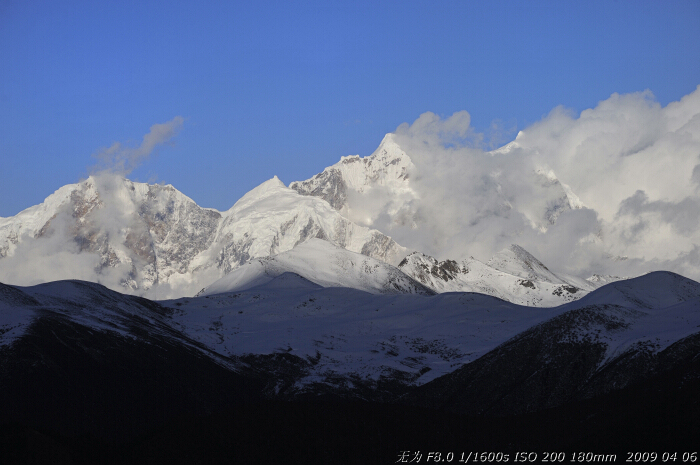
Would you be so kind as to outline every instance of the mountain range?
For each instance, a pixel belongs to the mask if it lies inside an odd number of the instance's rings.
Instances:
[[[250,191],[225,212],[203,208],[170,185],[138,183],[106,172],[58,189],[41,204],[0,220],[0,421],[0,442],[10,463],[45,461],[63,463],[216,462],[221,453],[245,463],[391,463],[433,451],[456,459],[475,451],[502,451],[511,461],[519,451],[574,453],[589,451],[596,461],[641,450],[675,451],[690,462],[700,431],[700,283],[674,273],[660,270],[630,279],[608,275],[576,276],[551,268],[515,242],[483,261],[473,257],[434,257],[398,242],[376,225],[426,232],[425,211],[414,207],[422,195],[412,182],[422,175],[391,133],[370,157],[349,156],[310,179],[285,186],[276,176]],[[499,209],[525,219],[542,235],[569,213],[586,208],[571,188],[544,169],[522,175],[541,199],[521,206],[490,179],[485,187]],[[499,157],[518,149],[517,141],[484,156]]]
[[[242,266],[283,254],[313,239],[320,239],[349,252],[357,253],[399,268],[390,273],[403,273],[402,281],[416,280],[435,292],[468,291],[484,293],[525,305],[556,305],[578,298],[598,286],[597,281],[553,273],[521,247],[514,245],[483,263],[471,257],[441,261],[403,246],[379,230],[371,228],[372,219],[362,218],[365,196],[381,191],[386,210],[397,217],[417,195],[409,183],[416,170],[409,156],[396,143],[393,134],[388,134],[374,153],[367,157],[349,156],[310,179],[285,186],[276,176],[247,193],[225,212],[203,208],[170,185],[137,183],[109,173],[97,174],[80,183],[63,186],[42,203],[9,218],[0,218],[0,275],[5,282],[25,285],[70,278],[99,282],[112,289],[157,298],[192,296]],[[532,221],[546,229],[562,211],[583,207],[579,199],[551,173],[536,173],[547,207]],[[366,276],[353,280],[339,275],[323,283],[365,289],[373,278]],[[308,245],[303,251],[316,256],[334,249],[315,241],[315,252]],[[344,273],[343,269],[321,270],[331,259],[315,261],[314,269],[325,274]],[[308,269],[297,269],[293,264],[289,270],[313,280]],[[387,283],[375,283],[368,286],[379,289]]]

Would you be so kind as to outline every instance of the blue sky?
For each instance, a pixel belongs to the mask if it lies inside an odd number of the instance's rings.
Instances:
[[[170,183],[203,206],[226,210],[247,191],[276,174],[286,183],[307,178],[348,154],[370,155],[386,133],[428,111],[447,117],[460,110],[469,111],[473,128],[489,137],[494,121],[500,128],[498,140],[505,143],[560,104],[579,113],[613,94],[651,90],[662,106],[692,92],[700,82],[700,1],[477,2],[473,1],[329,2],[280,2],[24,1],[4,0],[0,7],[0,216],[10,216],[41,201],[61,186],[85,178],[97,161],[93,155],[116,142],[136,148],[152,126],[182,116],[181,131],[166,145],[161,146],[128,175],[132,180]]]

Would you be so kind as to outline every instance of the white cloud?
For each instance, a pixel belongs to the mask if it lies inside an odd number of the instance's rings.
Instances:
[[[413,124],[404,123],[396,129],[396,140],[417,166],[410,184],[420,198],[403,204],[401,222],[394,216],[375,212],[373,226],[391,235],[402,245],[440,257],[463,258],[471,254],[484,260],[511,243],[519,243],[553,267],[578,274],[615,272],[633,275],[663,266],[700,280],[700,270],[688,265],[698,258],[700,234],[700,86],[694,92],[662,108],[649,91],[623,95],[615,94],[577,116],[562,107],[556,108],[541,121],[521,131],[512,150],[492,155],[482,150],[483,137],[472,130],[468,112],[458,112],[445,120],[431,113],[422,114]],[[578,196],[586,208],[579,210],[562,209],[561,188],[551,184],[550,171]],[[627,255],[628,260],[613,261],[608,258]],[[555,217],[556,224],[547,224],[545,217]]]
[[[129,147],[119,142],[115,142],[108,148],[104,148],[92,155],[101,162],[96,168],[99,171],[108,171],[124,176],[130,173],[151,154],[158,145],[168,143],[180,130],[183,124],[184,120],[182,116],[177,116],[168,122],[152,125],[149,132],[143,138],[141,144],[137,147]]]
[[[0,282],[27,286],[56,280],[77,279],[98,282],[113,289],[119,289],[121,280],[125,278],[130,270],[130,266],[119,266],[115,268],[102,268],[101,257],[96,253],[81,251],[80,243],[76,239],[74,233],[75,224],[72,220],[70,207],[66,203],[53,220],[41,238],[26,237],[21,240],[13,254],[2,259],[2,266],[0,266]]]

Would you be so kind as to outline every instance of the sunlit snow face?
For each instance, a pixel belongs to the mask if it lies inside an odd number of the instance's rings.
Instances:
[[[700,232],[700,89],[662,109],[649,91],[624,95],[614,94],[595,108],[583,111],[578,117],[562,108],[556,108],[544,119],[521,132],[513,143],[501,150],[487,152],[479,148],[465,111],[443,119],[431,113],[424,114],[411,125],[404,123],[396,129],[395,141],[409,154],[418,174],[409,182],[417,197],[402,206],[403,216],[410,216],[414,227],[406,227],[407,222],[397,222],[386,212],[374,212],[372,226],[383,230],[404,246],[437,256],[458,258],[472,255],[485,259],[511,243],[519,243],[553,267],[579,273],[605,272],[636,275],[652,269],[669,269],[698,279]],[[629,257],[625,260],[609,260],[613,257]]]

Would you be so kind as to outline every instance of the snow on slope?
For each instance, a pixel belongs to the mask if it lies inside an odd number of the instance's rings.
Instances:
[[[34,316],[33,308],[39,305],[39,302],[14,287],[0,283],[0,347],[11,344],[15,340],[23,334],[26,328],[31,322]]]
[[[278,288],[274,280],[253,289],[162,303],[174,309],[173,319],[182,330],[222,355],[288,353],[313,362],[309,372],[298,383],[299,390],[313,383],[345,383],[354,377],[370,382],[381,377],[398,377],[410,383],[423,384],[478,358],[527,329],[569,312],[586,312],[617,324],[583,325],[577,337],[574,332],[565,337],[596,338],[607,345],[608,359],[636,347],[652,345],[659,350],[678,340],[700,331],[700,284],[671,273],[650,274],[637,281],[633,280],[608,285],[627,289],[628,296],[623,305],[609,305],[607,297],[619,298],[604,288],[591,292],[586,303],[577,300],[555,308],[523,307],[488,296],[468,293],[448,293],[431,296],[407,295],[373,295],[349,288]],[[653,302],[653,308],[640,307],[636,300],[652,305],[644,296],[658,294],[669,296]],[[346,377],[339,381],[335,375]]]
[[[324,171],[305,181],[292,182],[289,187],[297,191],[301,194],[319,197],[325,200],[334,208],[340,211],[352,221],[353,217],[352,210],[362,210],[361,206],[354,203],[353,193],[365,193],[379,187],[385,188],[395,196],[412,198],[416,196],[409,186],[409,178],[411,171],[415,168],[409,157],[395,142],[393,134],[386,134],[379,146],[370,156],[362,158],[358,155],[342,157],[338,163],[324,169]]]
[[[88,327],[96,331],[106,331],[131,339],[137,339],[145,334],[166,336],[179,338],[183,342],[180,334],[173,330],[171,323],[163,308],[148,300],[112,291],[99,284],[82,281],[72,280],[51,282],[29,287],[9,286],[0,283],[0,346],[8,344],[22,336],[34,320],[42,316],[53,315]],[[71,342],[73,335],[67,335],[67,340]]]
[[[605,330],[599,331],[597,336],[606,344],[607,348],[603,365],[627,354],[650,356],[667,348],[674,343],[700,331],[700,283],[670,272],[658,271],[635,278],[619,281],[600,287],[579,300],[562,307],[569,308],[596,309],[600,315],[606,314],[610,316],[610,321],[603,325]],[[590,333],[580,331],[579,339],[591,339]]]
[[[621,280],[606,284],[580,300],[579,305],[600,305],[604,304],[637,307],[641,309],[656,309],[669,307],[678,303],[698,299],[700,295],[700,284],[694,281],[671,272],[660,271],[649,273],[639,277]]]
[[[606,346],[606,356],[597,366],[599,371],[621,357],[652,354],[700,331],[700,284],[672,273],[658,272],[635,279],[611,284],[592,292],[584,299],[553,308],[523,307],[488,296],[470,293],[448,293],[430,296],[418,295],[375,295],[352,288],[321,288],[308,282],[300,286],[300,278],[287,272],[253,289],[153,303],[143,299],[119,294],[93,283],[70,281],[50,283],[27,288],[0,285],[0,346],[19,338],[38,312],[50,313],[99,331],[112,332],[128,338],[143,338],[154,332],[195,348],[197,343],[220,355],[233,358],[251,354],[290,354],[307,361],[296,380],[296,389],[301,392],[317,383],[348,389],[356,382],[374,387],[381,378],[409,384],[423,384],[477,359],[530,328],[562,321],[569,325],[562,342],[591,341]]]
[[[378,231],[357,225],[347,220],[330,207],[328,203],[314,197],[303,196],[285,186],[276,176],[246,194],[229,210],[223,214],[223,219],[217,232],[215,242],[221,245],[219,256],[219,265],[227,273],[252,258],[270,256],[289,250],[311,238],[323,239],[348,250],[359,253],[390,263],[398,263],[406,251],[391,239]]]
[[[521,247],[514,245],[496,254],[486,264],[472,257],[459,263],[453,260],[447,260],[440,262],[434,258],[417,252],[409,255],[399,264],[399,268],[407,274],[437,292],[477,292],[497,297],[521,305],[544,307],[551,307],[578,299],[597,287],[594,283],[570,277],[563,278],[551,272],[547,267]]]
[[[315,361],[312,371],[300,383],[328,382],[335,375],[355,375],[364,380],[377,380],[382,376],[390,377],[401,371],[407,378],[422,383],[449,372],[463,363],[473,360],[513,335],[548,317],[552,309],[528,309],[486,296],[474,294],[446,294],[430,297],[415,295],[374,295],[351,288],[324,288],[313,290],[303,288],[279,289],[274,280],[268,284],[241,291],[162,303],[176,310],[173,319],[181,329],[195,339],[222,355],[287,353]]]
[[[343,249],[323,240],[312,238],[290,250],[274,256],[252,260],[207,287],[200,295],[207,295],[242,290],[265,284],[285,273],[294,273],[322,287],[348,287],[376,294],[395,294],[399,293],[412,294],[432,294],[431,290],[406,275],[398,269],[379,260]]]
[[[76,278],[100,282],[109,287],[158,298],[190,295],[254,259],[272,256],[288,251],[314,237],[344,248],[397,266],[408,250],[383,233],[370,227],[380,215],[388,231],[395,227],[407,241],[412,237],[432,237],[436,229],[451,229],[453,217],[437,219],[434,226],[415,212],[423,208],[418,192],[417,169],[406,152],[398,145],[396,134],[387,134],[376,151],[368,157],[349,156],[309,180],[285,185],[275,177],[250,191],[226,212],[202,208],[173,187],[135,183],[119,177],[102,175],[60,189],[42,203],[11,218],[0,218],[0,281],[26,285],[59,279]],[[438,292],[459,291],[482,292],[525,305],[552,306],[577,298],[614,277],[593,277],[588,280],[554,273],[522,249],[515,246],[494,256],[487,264],[471,259],[458,264],[449,260],[439,263],[434,258],[414,253],[403,271]],[[490,194],[529,218],[534,228],[544,231],[565,211],[584,207],[569,187],[559,182],[553,172],[544,168],[528,174],[524,182],[533,185],[537,200],[528,207],[513,205],[502,194],[496,177],[489,184]],[[517,141],[489,154],[495,158],[520,149]]]
[[[497,270],[502,271],[529,280],[541,281],[558,284],[565,284],[566,282],[552,272],[536,258],[520,246],[513,244],[507,249],[502,250],[492,257],[487,263],[487,265]]]
[[[111,288],[159,297],[190,295],[251,259],[273,255],[288,250],[313,237],[323,238],[343,248],[396,264],[405,253],[403,248],[382,233],[354,224],[341,216],[322,200],[300,195],[280,182],[276,177],[249,192],[225,213],[203,208],[171,186],[136,183],[116,176],[100,175],[80,183],[64,186],[40,205],[28,209],[14,217],[0,219],[0,281],[26,285],[61,279],[77,278],[102,283]]]
[[[75,186],[76,185],[67,185],[62,187],[45,199],[43,203],[26,209],[12,217],[0,218],[0,258],[13,254],[22,236],[26,234],[34,236],[40,232],[43,226],[49,222],[55,214],[57,209],[68,199]]]

